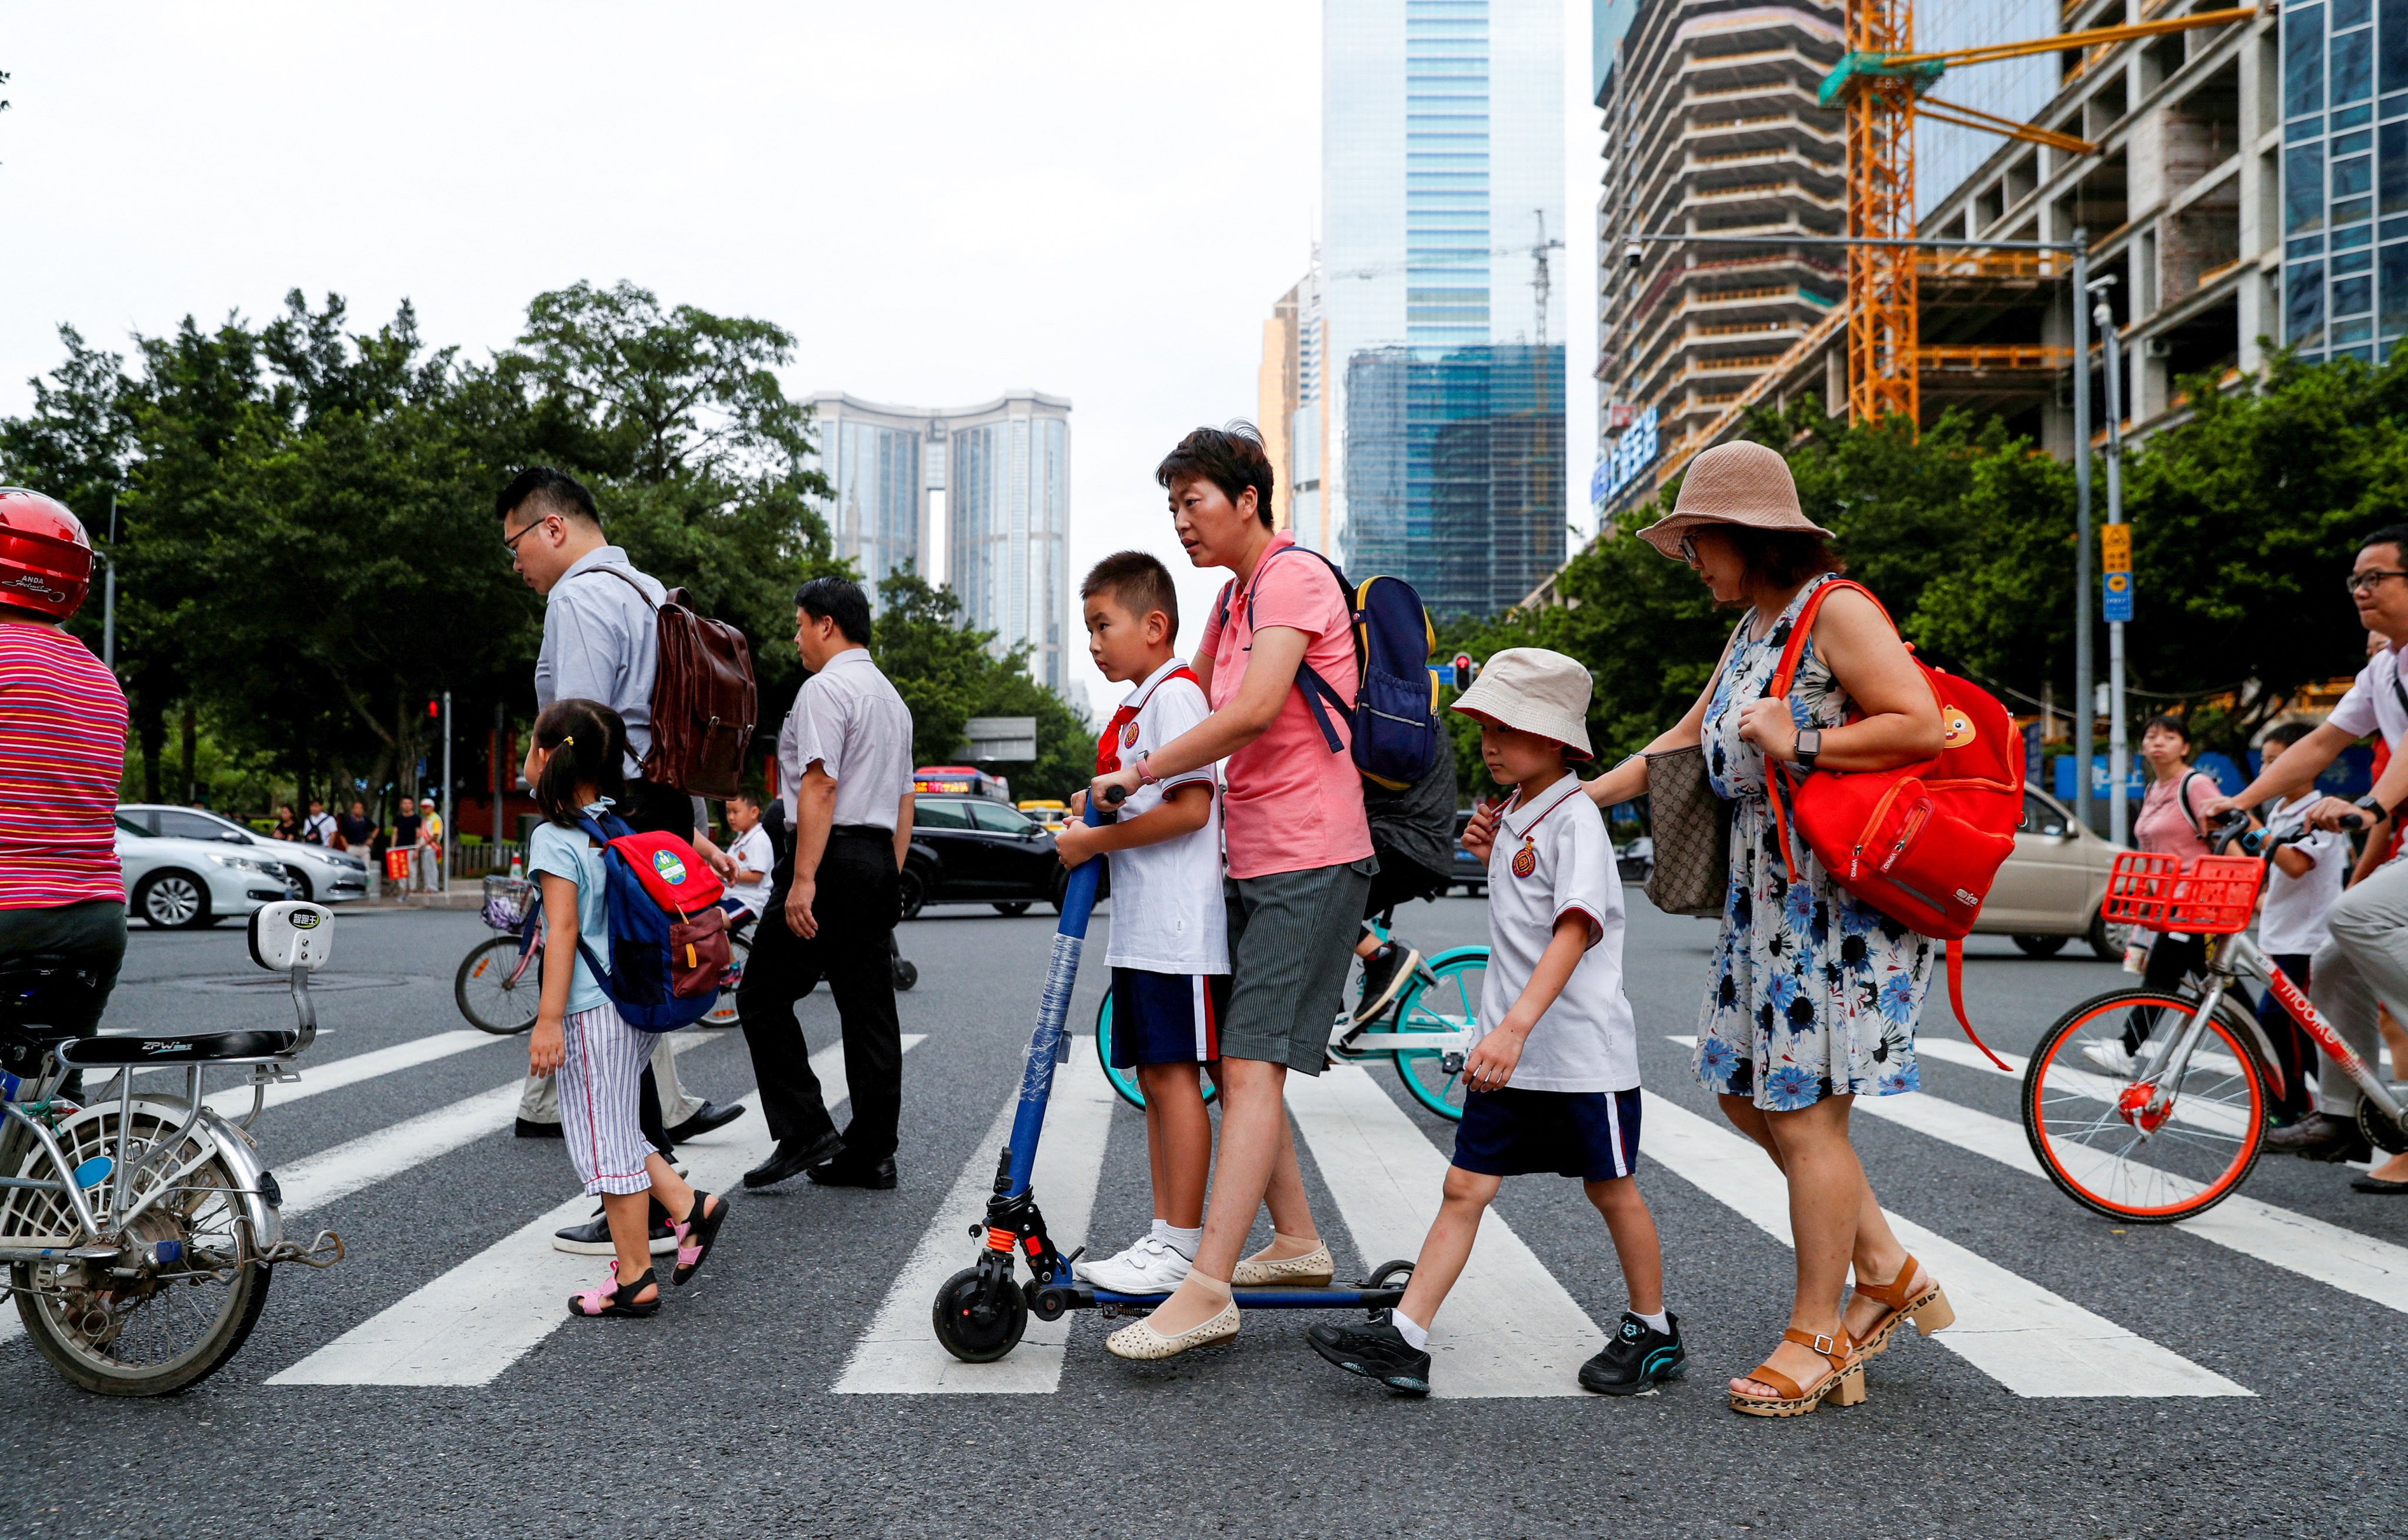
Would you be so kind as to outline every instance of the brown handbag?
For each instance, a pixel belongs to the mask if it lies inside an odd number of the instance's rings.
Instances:
[[[1708,777],[1703,746],[1691,746],[1645,756],[1648,763],[1648,796],[1654,848],[1653,867],[1644,888],[1649,900],[1665,913],[1701,918],[1720,918],[1726,909],[1728,882],[1729,805],[1715,793]]]

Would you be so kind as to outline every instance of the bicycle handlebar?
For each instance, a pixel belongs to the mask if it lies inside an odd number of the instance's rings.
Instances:
[[[2298,842],[2316,832],[2307,825],[2303,812],[2283,824],[2250,829],[2248,814],[2233,808],[2211,820],[2214,831],[2209,840],[2212,852],[2221,855],[2237,841],[2247,855],[2257,856],[2267,855],[2274,848]],[[2363,816],[2350,812],[2337,821],[2342,829],[2355,833],[2366,827]]]

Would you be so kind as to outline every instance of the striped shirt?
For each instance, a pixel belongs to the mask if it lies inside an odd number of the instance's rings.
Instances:
[[[115,843],[115,813],[129,720],[123,694],[115,677],[77,638],[43,626],[0,620],[0,910],[46,908],[92,900],[123,901],[125,894]]]

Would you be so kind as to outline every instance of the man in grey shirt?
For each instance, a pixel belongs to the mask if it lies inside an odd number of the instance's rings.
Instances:
[[[772,890],[738,995],[738,1012],[756,1070],[762,1106],[777,1146],[768,1160],[743,1176],[747,1188],[767,1187],[806,1172],[818,1185],[895,1188],[902,1054],[891,965],[892,939],[899,910],[898,877],[910,840],[913,804],[911,714],[866,649],[871,634],[867,601],[857,583],[827,577],[809,582],[797,592],[797,646],[810,673],[778,739],[781,799],[794,837],[772,873]],[[852,1120],[839,1137],[828,1113],[792,1006],[824,976],[839,1008]]]
[[[624,766],[630,806],[619,810],[635,829],[684,834],[715,867],[726,860],[704,834],[700,799],[640,778],[640,758],[651,747],[651,706],[659,657],[654,606],[666,596],[663,584],[634,568],[623,549],[608,542],[588,489],[562,472],[539,465],[521,473],[495,501],[515,570],[546,600],[543,638],[534,678],[538,709],[561,699],[593,699],[614,709],[625,723],[630,751]],[[669,1035],[662,1034],[643,1077],[641,1109],[646,1138],[668,1157],[675,1138],[689,1137],[733,1121],[744,1109],[688,1098],[678,1080]],[[529,1077],[515,1126],[521,1137],[559,1136],[561,1122],[552,1077]],[[598,1222],[575,1231],[597,1230],[592,1240],[605,1255],[610,1243]],[[673,1123],[664,1123],[664,1105],[676,1114]],[[562,1233],[572,1248],[581,1245],[570,1232]]]

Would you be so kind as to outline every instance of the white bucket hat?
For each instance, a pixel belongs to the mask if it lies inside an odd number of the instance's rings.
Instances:
[[[1483,665],[1473,684],[1454,705],[1452,709],[1486,718],[1504,726],[1539,734],[1565,745],[1584,760],[1593,755],[1584,719],[1593,693],[1589,670],[1569,656],[1546,649],[1518,648],[1497,652]]]

